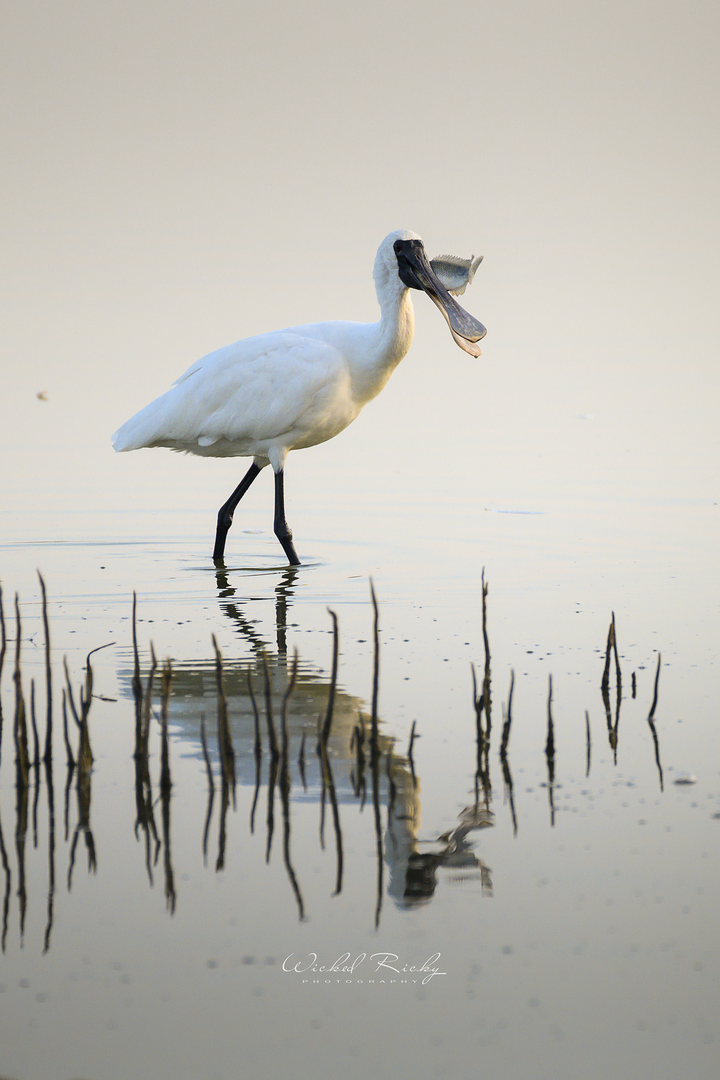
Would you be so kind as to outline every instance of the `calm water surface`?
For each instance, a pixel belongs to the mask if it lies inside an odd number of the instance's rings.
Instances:
[[[717,1076],[715,1022],[720,964],[715,900],[719,886],[720,764],[716,739],[718,609],[711,540],[718,507],[702,500],[633,502],[619,497],[602,504],[567,500],[544,506],[470,508],[455,501],[372,506],[372,514],[311,504],[292,519],[304,567],[285,569],[260,509],[238,519],[224,575],[208,559],[207,513],[126,512],[5,515],[6,540],[0,548],[7,645],[2,681],[3,732],[0,792],[3,837],[0,1065],[8,1078],[311,1076],[331,1068],[343,1076],[469,1076],[478,1063],[506,1077]],[[36,567],[45,574],[49,596],[55,734],[51,792],[43,769],[22,798],[16,793],[13,736],[16,590],[22,618],[21,671],[26,700],[33,680],[41,739],[46,721],[43,629]],[[147,679],[151,646],[174,665],[168,713],[172,789],[162,798],[158,673],[150,733],[149,789],[136,785],[131,604],[138,594],[137,630],[143,679]],[[89,791],[68,783],[60,704],[65,656],[76,698],[88,651],[106,645],[91,658],[94,680],[89,723],[94,760]],[[278,739],[282,698],[296,648],[300,666],[287,714],[289,787],[271,765],[265,715],[263,657],[269,662]],[[371,573],[380,602],[379,767],[374,787],[367,740],[363,770],[352,733],[371,716],[374,626],[368,578]],[[327,709],[332,655],[331,607],[341,627],[338,686],[329,751],[335,801],[322,797],[322,769],[315,749],[318,719]],[[212,634],[220,646],[237,775],[234,798],[223,799],[216,737],[218,705]],[[471,664],[481,686],[486,664],[482,620],[482,569],[488,582],[487,627],[490,652],[490,744],[478,763]],[[607,704],[601,692],[608,628],[614,610],[622,682],[619,700],[613,659]],[[260,703],[263,753],[257,765],[248,673]],[[498,753],[514,673],[511,737],[504,763]],[[200,738],[203,716],[215,788],[211,798]],[[549,712],[553,720],[554,757],[546,756]],[[661,662],[653,724],[649,724],[659,653]]]

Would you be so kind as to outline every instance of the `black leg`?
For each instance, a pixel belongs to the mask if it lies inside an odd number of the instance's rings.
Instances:
[[[285,552],[289,562],[292,566],[301,565],[292,541],[292,533],[285,519],[284,498],[284,474],[281,470],[275,474],[275,504],[274,531]]]
[[[233,513],[239,502],[262,469],[253,462],[241,482],[224,505],[220,509],[218,513],[215,543],[213,558],[216,562],[223,561],[226,538],[233,521]]]

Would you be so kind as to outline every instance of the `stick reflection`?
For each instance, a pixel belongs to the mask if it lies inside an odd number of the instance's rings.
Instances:
[[[459,784],[472,790],[452,827],[439,834],[422,835],[422,778],[416,766],[415,747],[422,734],[413,720],[406,753],[401,753],[380,718],[380,609],[372,583],[373,671],[369,713],[363,701],[345,692],[340,682],[340,627],[331,610],[332,648],[328,675],[301,663],[296,650],[288,664],[287,629],[298,569],[284,569],[275,589],[275,640],[260,633],[225,569],[217,572],[218,603],[249,649],[249,659],[228,661],[212,637],[214,660],[158,664],[151,641],[142,649],[137,635],[137,600],[133,597],[132,670],[126,674],[127,695],[134,701],[134,838],[140,842],[150,888],[160,864],[167,911],[173,915],[179,902],[171,830],[175,786],[171,774],[172,746],[181,740],[196,747],[207,783],[207,798],[200,823],[202,865],[220,873],[228,866],[228,838],[238,827],[237,794],[247,788],[248,830],[261,846],[265,862],[271,863],[276,830],[282,834],[281,856],[287,887],[300,920],[307,918],[308,852],[306,804],[318,804],[320,849],[325,850],[325,830],[332,828],[334,856],[327,894],[337,897],[346,887],[347,850],[356,850],[359,818],[371,801],[366,838],[374,851],[371,921],[379,928],[386,897],[402,909],[430,903],[444,875],[454,882],[477,882],[481,896],[493,896],[492,871],[474,851],[480,832],[495,825],[492,776],[492,676],[487,583],[481,579],[483,662],[481,679],[472,668],[475,751]],[[67,850],[66,889],[71,891],[82,839],[89,875],[98,873],[99,859],[91,822],[93,761],[90,718],[93,690],[92,652],[86,659],[82,681],[76,684],[64,659],[61,698],[62,731],[53,735],[53,686],[47,597],[41,577],[45,655],[45,710],[39,708],[37,686],[23,677],[21,607],[15,597],[15,646],[11,657],[13,705],[7,717],[14,750],[14,819],[10,831],[0,822],[1,925],[0,949],[5,952],[15,899],[20,943],[24,941],[32,879],[27,866],[45,831],[47,839],[47,897],[42,949],[49,951],[54,927],[58,841],[55,818],[55,780],[63,766],[53,758],[55,736],[64,742],[64,840]],[[618,761],[622,680],[614,614],[608,635],[601,692],[614,762]],[[515,675],[512,671],[506,703],[501,703],[502,726],[497,747],[513,837],[520,826],[509,751],[514,709]],[[553,713],[553,676],[548,679],[545,761],[551,827],[556,826],[557,735]],[[656,714],[662,660],[658,653],[652,704],[647,715],[661,791],[664,787]],[[8,652],[6,623],[0,590],[0,681]],[[590,713],[585,711],[586,776],[591,770]],[[209,697],[216,707],[207,732],[206,710]],[[3,715],[0,710],[0,765],[3,759]],[[46,823],[39,790],[45,780]],[[157,761],[157,780],[153,781],[150,764]],[[345,833],[353,829],[353,844],[348,847]],[[615,702],[611,702],[613,658]]]

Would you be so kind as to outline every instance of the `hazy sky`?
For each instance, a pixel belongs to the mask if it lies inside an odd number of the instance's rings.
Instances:
[[[398,226],[420,232],[431,253],[484,254],[485,260],[463,303],[489,328],[480,361],[459,352],[433,306],[418,297],[416,344],[382,395],[336,445],[307,453],[305,484],[341,459],[350,471],[414,460],[429,481],[471,473],[477,497],[496,495],[525,475],[530,490],[562,484],[567,459],[612,457],[625,442],[643,481],[698,496],[717,495],[718,293],[720,138],[717,3],[522,0],[508,3],[267,2],[27,2],[5,6],[2,39],[2,222],[4,259],[0,502],[23,506],[36,492],[93,491],[101,504],[117,505],[141,478],[175,484],[182,475],[198,497],[215,500],[243,463],[186,462],[162,451],[114,456],[108,437],[128,416],[168,386],[197,356],[251,333],[323,318],[375,319],[372,261],[381,237]],[[593,415],[593,434],[576,436],[585,414]]]

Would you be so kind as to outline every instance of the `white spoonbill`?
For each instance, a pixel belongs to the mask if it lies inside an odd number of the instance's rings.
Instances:
[[[338,321],[304,325],[250,337],[209,354],[192,365],[170,389],[127,421],[111,438],[116,452],[161,446],[202,456],[254,458],[244,478],[218,513],[213,560],[223,561],[226,539],[238,503],[265,465],[271,464],[275,475],[274,531],[291,565],[299,564],[284,509],[284,464],[289,451],[319,444],[339,434],[383,388],[394,369],[410,348],[414,331],[414,315],[409,289],[424,290],[444,315],[456,343],[471,356],[481,355],[477,343],[486,333],[485,327],[461,308],[429,264],[421,238],[414,233],[402,230],[389,234],[380,245],[374,264],[374,279],[382,318],[375,324]],[[457,292],[469,278],[457,277],[459,260],[454,260],[455,277],[446,281]],[[437,262],[438,271],[443,277],[444,264]]]

